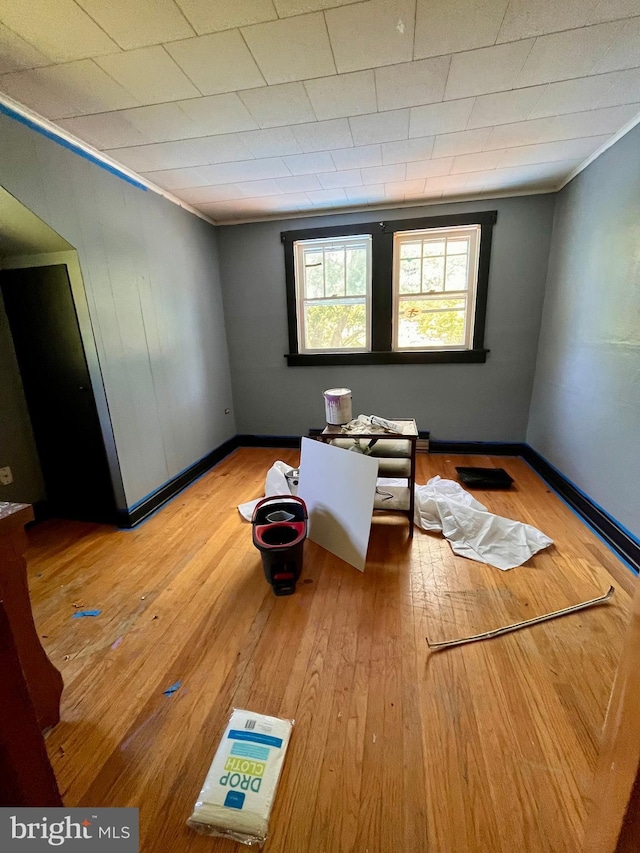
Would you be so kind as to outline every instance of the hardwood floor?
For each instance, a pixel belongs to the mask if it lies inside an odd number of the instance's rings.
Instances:
[[[46,650],[65,678],[61,722],[48,735],[47,746],[66,806],[139,806],[142,852],[213,853],[240,849],[231,842],[201,838],[185,826],[232,707],[296,719],[270,825],[269,853],[400,853],[577,853],[608,699],[623,640],[634,577],[520,459],[418,454],[418,483],[437,473],[455,479],[455,464],[504,467],[516,481],[512,491],[476,494],[494,512],[534,524],[555,540],[555,545],[509,573],[455,556],[440,535],[418,532],[408,541],[406,519],[378,519],[373,526],[366,570],[363,575],[307,541],[303,573],[296,595],[276,599],[265,581],[248,524],[240,519],[235,504],[261,495],[266,469],[277,458],[297,465],[297,451],[246,448],[235,452],[136,530],[126,532],[91,524],[51,521],[30,530],[29,579],[36,623]],[[481,643],[430,653],[424,639],[450,639],[556,610],[603,593],[612,582],[617,588],[612,603]],[[97,618],[72,619],[79,608],[102,610]],[[170,697],[162,692],[179,679],[182,687]]]

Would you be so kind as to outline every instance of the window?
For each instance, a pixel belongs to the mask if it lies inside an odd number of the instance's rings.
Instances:
[[[449,229],[435,229],[396,232],[394,236],[393,258],[394,262],[393,290],[394,298],[393,351],[470,349],[472,344],[480,226],[473,225]]]
[[[360,236],[298,241],[294,241],[296,297],[299,353],[332,352],[370,352],[371,278],[371,235]]]
[[[496,210],[479,213],[368,223],[327,228],[284,232],[280,235],[284,245],[289,329],[288,365],[370,364],[485,361],[484,330],[492,231],[497,215]]]

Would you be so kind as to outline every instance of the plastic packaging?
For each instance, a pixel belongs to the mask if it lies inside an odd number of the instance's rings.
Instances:
[[[262,847],[267,837],[269,819],[291,732],[294,722],[234,708],[192,813],[186,824],[203,835],[230,838],[240,843]]]

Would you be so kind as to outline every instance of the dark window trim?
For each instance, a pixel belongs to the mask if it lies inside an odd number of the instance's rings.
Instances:
[[[484,347],[484,338],[491,246],[493,226],[497,220],[497,210],[410,219],[388,220],[281,232],[281,240],[284,246],[288,325],[289,329],[289,353],[285,355],[289,366],[381,364],[468,363],[485,362],[488,351]],[[435,228],[453,227],[465,225],[481,225],[481,233],[479,251],[473,345],[470,350],[433,350],[392,352],[392,307],[393,236],[397,232]],[[372,353],[334,353],[302,354],[298,352],[294,247],[294,241],[359,235],[372,234],[372,326],[371,331]]]

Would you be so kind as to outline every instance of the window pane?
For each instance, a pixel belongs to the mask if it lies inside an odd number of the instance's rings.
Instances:
[[[425,257],[423,263],[423,269],[422,288],[423,292],[443,291],[444,287],[444,257]]]
[[[399,301],[398,348],[450,346],[462,346],[465,341],[465,299],[414,300],[407,299]]]
[[[341,296],[345,295],[345,252],[344,248],[338,248],[325,251],[325,296]]]
[[[322,251],[305,251],[304,256],[305,286],[305,298],[319,298],[323,296],[323,255]]]
[[[437,241],[424,241],[424,245],[423,252],[424,256],[431,256],[444,255],[445,251],[445,240],[439,240]]]
[[[347,295],[366,295],[366,249],[364,248],[347,248],[346,259],[347,266],[346,277],[347,282],[346,289]]]
[[[356,303],[306,304],[304,308],[305,314],[305,349],[366,349],[366,309],[364,301]]]
[[[467,267],[468,257],[465,253],[464,255],[455,255],[447,257],[446,268],[446,290],[466,290],[468,286],[467,275]]]
[[[399,292],[403,294],[406,293],[420,293],[420,277],[421,263],[419,258],[417,259],[401,259],[400,263],[399,280]]]
[[[415,243],[402,243],[400,246],[400,258],[420,258],[421,254],[421,245],[420,241]]]
[[[461,239],[452,239],[448,240],[447,247],[447,254],[464,254],[468,253],[469,247],[469,241],[466,237]]]

